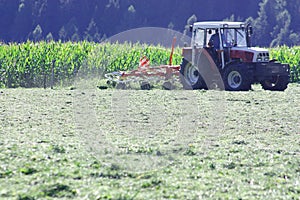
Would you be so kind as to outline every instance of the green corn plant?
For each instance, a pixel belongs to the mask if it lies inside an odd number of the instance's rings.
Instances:
[[[270,50],[271,58],[274,59],[275,59],[282,63],[286,63],[290,65],[291,66],[291,70],[292,82],[298,82],[300,79],[300,47],[298,46],[293,47],[281,46],[283,47],[279,47],[271,49]]]

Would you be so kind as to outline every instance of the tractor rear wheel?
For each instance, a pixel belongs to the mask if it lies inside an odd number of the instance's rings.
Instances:
[[[184,58],[180,66],[180,79],[184,89],[206,89],[207,87],[204,80],[201,75],[197,67],[198,66],[191,65],[193,64],[185,59]]]
[[[283,91],[288,88],[287,87],[289,83],[289,77],[287,76],[276,76],[272,77],[272,80],[265,80],[261,82],[262,87],[264,90],[279,91]]]
[[[251,89],[251,83],[247,78],[246,70],[241,67],[243,66],[236,65],[234,66],[230,66],[226,68],[223,74],[223,78],[225,89],[229,91],[247,91]]]

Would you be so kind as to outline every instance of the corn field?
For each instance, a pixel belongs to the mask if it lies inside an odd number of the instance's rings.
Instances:
[[[51,81],[57,85],[63,85],[72,83],[75,77],[79,72],[85,75],[92,75],[103,76],[104,73],[116,71],[124,71],[133,69],[137,67],[139,63],[139,58],[144,55],[150,59],[151,65],[167,64],[171,50],[160,46],[152,46],[141,44],[119,44],[84,42],[75,43],[69,42],[65,43],[59,42],[41,42],[37,43],[29,42],[18,44],[14,43],[0,45],[0,87],[10,88],[23,87],[27,88],[38,87],[49,87]],[[292,81],[296,82],[300,80],[300,47],[289,48],[284,46],[278,48],[270,49],[271,57],[281,62],[290,64],[292,73]],[[172,62],[177,65],[181,63],[181,49],[176,47]]]
[[[19,87],[31,88],[32,87],[48,87],[53,76],[55,84],[67,84],[72,82],[79,71],[86,75],[93,75],[97,74],[100,76],[107,72],[131,70],[138,66],[141,55],[147,56],[153,65],[160,63],[168,64],[170,50],[159,46],[148,46],[141,44],[115,44],[105,43],[101,44],[89,42],[74,43],[70,42],[65,43],[59,42],[41,42],[37,43],[29,42],[19,44],[0,45],[0,87],[12,88]],[[180,64],[181,60],[180,53],[180,49],[175,49],[174,60],[174,64]]]
[[[271,59],[275,59],[282,63],[287,63],[290,65],[291,69],[291,81],[294,82],[299,82],[300,80],[300,46],[290,48],[290,47],[287,46],[284,46],[275,48],[269,50],[271,55]]]

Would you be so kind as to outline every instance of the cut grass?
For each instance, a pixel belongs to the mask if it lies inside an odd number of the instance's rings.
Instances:
[[[285,92],[272,92],[264,91],[258,86],[254,86],[254,91],[246,92],[196,91],[184,91],[180,90],[170,91],[159,90],[143,91],[132,90],[122,91],[110,89],[106,90],[77,88],[73,90],[64,89],[54,90],[30,89],[1,89],[0,97],[0,199],[50,199],[54,198],[91,199],[215,199],[298,199],[300,194],[300,120],[298,115],[300,111],[300,86],[292,83]]]

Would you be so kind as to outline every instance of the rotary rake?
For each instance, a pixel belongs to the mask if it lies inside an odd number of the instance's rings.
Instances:
[[[176,39],[175,37],[172,44],[172,48],[169,60],[169,65],[150,66],[150,60],[145,56],[141,56],[138,68],[135,70],[123,72],[122,71],[105,74],[105,77],[108,79],[107,84],[110,85],[116,86],[117,89],[124,89],[129,88],[132,83],[138,83],[142,90],[150,90],[152,87],[152,85],[162,83],[162,87],[167,90],[174,89],[175,85],[179,80],[180,71],[180,65],[172,65],[172,61]]]

